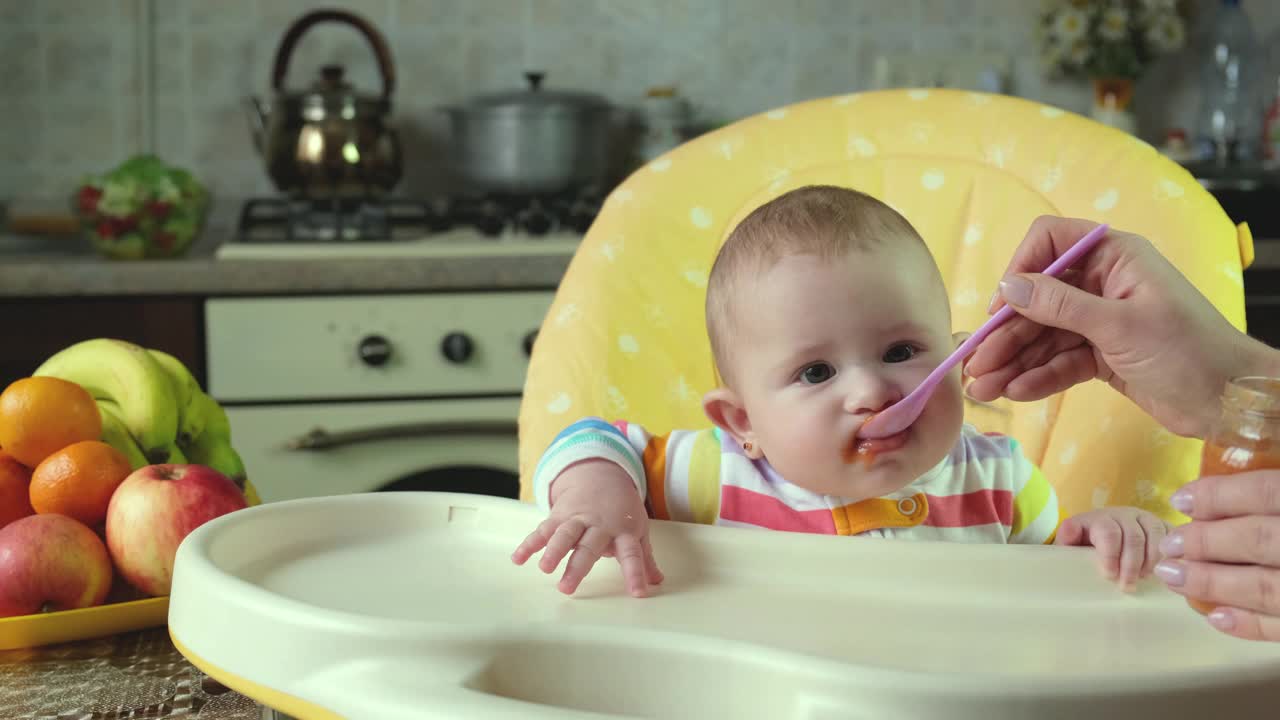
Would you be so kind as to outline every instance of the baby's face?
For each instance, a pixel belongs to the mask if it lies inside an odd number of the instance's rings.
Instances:
[[[883,409],[907,395],[957,346],[949,325],[948,303],[931,256],[923,246],[908,242],[893,242],[830,261],[807,255],[785,257],[756,281],[740,283],[734,296],[731,346],[734,386],[746,410],[757,445],[774,468],[788,481],[817,493],[840,496],[852,502],[893,492],[908,484],[941,461],[957,441],[964,416],[959,370],[952,372],[938,388],[918,420],[900,436],[882,442],[872,457],[853,455],[856,431],[871,414]]]

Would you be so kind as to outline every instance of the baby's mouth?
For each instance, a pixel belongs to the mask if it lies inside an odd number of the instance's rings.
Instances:
[[[871,466],[879,455],[895,451],[906,445],[912,428],[908,428],[894,435],[885,438],[869,439],[858,438],[855,433],[846,447],[843,460],[847,463],[861,462],[865,466]]]

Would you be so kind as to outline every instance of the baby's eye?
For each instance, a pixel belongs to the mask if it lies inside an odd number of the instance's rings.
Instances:
[[[806,384],[814,385],[823,383],[835,375],[835,370],[829,363],[817,363],[804,368],[801,372],[800,379]]]
[[[907,361],[913,358],[918,350],[912,345],[904,343],[892,346],[883,356],[883,361],[887,363],[899,363]]]

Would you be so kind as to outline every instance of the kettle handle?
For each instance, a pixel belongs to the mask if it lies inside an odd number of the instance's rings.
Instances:
[[[272,75],[272,89],[278,93],[283,92],[283,84],[288,68],[288,64],[296,44],[303,34],[314,25],[324,22],[336,22],[351,25],[364,35],[375,55],[379,68],[383,84],[382,100],[390,99],[395,83],[395,74],[390,51],[382,34],[372,25],[362,18],[350,12],[339,10],[317,10],[302,16],[291,25],[282,38],[275,57]]]

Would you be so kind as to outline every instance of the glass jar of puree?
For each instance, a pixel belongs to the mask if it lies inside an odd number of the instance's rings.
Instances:
[[[1204,445],[1200,471],[1201,476],[1229,475],[1259,469],[1280,469],[1280,378],[1254,377],[1237,378],[1228,383],[1222,397],[1219,415]],[[1204,614],[1212,611],[1216,605],[1188,598],[1187,603]]]

